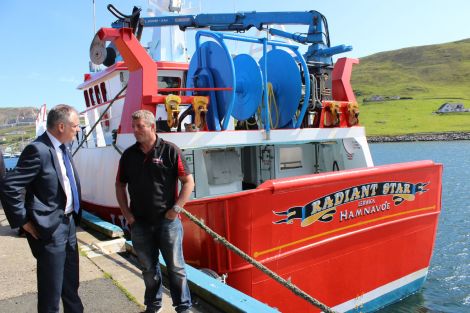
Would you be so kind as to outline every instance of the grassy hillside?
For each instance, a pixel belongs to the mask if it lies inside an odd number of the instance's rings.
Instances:
[[[360,107],[360,123],[366,127],[367,135],[377,136],[378,135],[400,135],[416,133],[449,132],[470,131],[470,113],[435,114],[431,113],[442,104],[442,100],[421,100],[411,100],[389,101],[380,103],[364,104]]]
[[[38,108],[30,107],[7,107],[5,108],[0,108],[0,125],[8,124],[14,122],[14,121],[18,121],[20,122],[25,120],[23,119],[31,119],[34,121],[38,113]]]
[[[35,125],[17,125],[16,122],[30,122],[35,120],[38,112],[38,108],[28,107],[22,107],[16,108],[11,107],[7,108],[0,108],[0,147],[4,152],[8,147],[14,152],[18,152],[22,150],[27,143],[35,138]]]
[[[36,130],[34,125],[27,125],[23,126],[16,126],[9,128],[0,129],[0,146],[4,151],[8,146],[15,152],[20,152],[24,147],[27,144],[35,138]]]
[[[360,64],[353,68],[352,84],[355,91],[361,94],[358,100],[374,95],[410,97],[414,100],[403,100],[365,103],[361,105],[361,123],[366,126],[368,135],[392,135],[428,132],[470,131],[470,114],[432,115],[444,102],[455,102],[464,103],[466,108],[470,108],[470,39],[460,41],[443,44],[408,48],[376,54],[360,59]]]

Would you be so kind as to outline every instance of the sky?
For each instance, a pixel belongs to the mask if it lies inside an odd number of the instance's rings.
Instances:
[[[75,88],[83,81],[84,74],[88,71],[89,47],[94,34],[93,20],[97,30],[101,27],[109,27],[114,18],[106,9],[107,4],[112,3],[122,12],[130,15],[133,5],[141,6],[146,17],[147,0],[95,0],[95,19],[93,19],[93,0],[0,0],[0,32],[1,36],[0,55],[2,66],[0,73],[0,107],[40,107],[45,102],[49,108],[60,103],[66,103],[75,107],[80,111],[85,108],[82,92]],[[244,11],[302,11],[317,10],[327,18],[332,46],[343,44],[353,46],[353,51],[340,55],[350,57],[359,58],[379,52],[409,47],[442,43],[470,38],[470,0],[324,0],[193,0],[204,13],[218,13]]]

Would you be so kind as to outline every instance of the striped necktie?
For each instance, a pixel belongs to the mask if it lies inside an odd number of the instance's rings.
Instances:
[[[63,159],[65,166],[66,170],[66,174],[69,180],[71,188],[73,200],[73,208],[74,212],[78,214],[80,206],[79,201],[78,188],[77,190],[76,182],[73,175],[72,165],[64,144],[60,144],[60,148],[62,151]]]

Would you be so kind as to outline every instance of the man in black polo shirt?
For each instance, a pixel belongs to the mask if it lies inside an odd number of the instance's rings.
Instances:
[[[194,180],[178,148],[173,144],[165,141],[156,135],[156,125],[154,116],[150,111],[138,110],[132,116],[132,125],[135,137],[137,142],[126,150],[121,157],[116,182],[116,196],[122,213],[131,227],[131,233],[133,245],[143,269],[143,276],[146,289],[144,298],[147,312],[159,312],[162,307],[162,279],[158,260],[159,252],[161,252],[167,266],[170,284],[170,291],[176,312],[188,312],[192,304],[184,267],[185,265],[182,248],[183,230],[181,222],[178,215],[189,198],[194,188]],[[178,179],[182,185],[179,195],[177,191]],[[126,186],[130,196],[130,207],[127,200]]]

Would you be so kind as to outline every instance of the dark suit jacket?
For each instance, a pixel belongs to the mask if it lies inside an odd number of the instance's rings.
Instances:
[[[52,143],[47,134],[48,133],[44,133],[25,148],[19,158],[16,168],[6,176],[2,183],[0,189],[3,207],[7,218],[12,228],[20,227],[30,220],[34,223],[38,230],[40,237],[47,240],[57,228],[63,218],[66,201],[66,195],[64,191],[64,182],[56,152]],[[80,196],[80,184],[71,154],[67,151],[71,161],[78,190]],[[80,216],[75,216],[77,224]],[[23,190],[27,191],[23,198]]]
[[[6,171],[5,165],[3,157],[3,154],[1,150],[0,151],[0,180],[2,180],[5,175]]]

